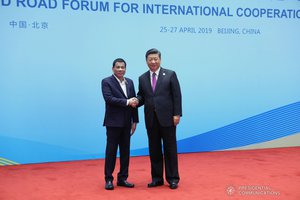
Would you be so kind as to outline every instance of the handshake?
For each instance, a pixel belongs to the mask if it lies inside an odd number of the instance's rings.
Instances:
[[[131,98],[128,100],[128,106],[130,106],[134,108],[136,108],[139,103],[138,99],[135,97]]]

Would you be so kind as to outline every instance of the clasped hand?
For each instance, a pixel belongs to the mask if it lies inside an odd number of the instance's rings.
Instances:
[[[139,102],[137,98],[135,97],[131,98],[130,97],[128,104],[130,106],[134,108],[136,108]]]

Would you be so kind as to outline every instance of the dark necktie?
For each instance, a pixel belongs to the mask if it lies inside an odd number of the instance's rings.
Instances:
[[[156,73],[153,73],[152,76],[152,85],[153,93],[155,90],[157,78],[156,80]]]

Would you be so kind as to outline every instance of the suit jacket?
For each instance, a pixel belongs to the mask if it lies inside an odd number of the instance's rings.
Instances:
[[[173,126],[173,116],[178,115],[182,116],[182,100],[180,86],[175,72],[167,69],[161,68],[159,73],[157,82],[155,92],[153,92],[151,84],[150,75],[150,71],[148,71],[139,77],[139,90],[138,92],[139,106],[144,105],[144,110],[146,126],[147,129],[152,127],[154,115],[156,111],[156,113],[158,120],[163,127],[168,127]]]
[[[125,95],[117,79],[113,75],[102,80],[102,92],[105,102],[105,115],[104,119],[103,126],[116,127],[131,127],[132,122],[138,122],[138,113],[137,108],[133,108],[127,105],[127,99],[129,99],[136,96],[134,85],[132,80],[126,77],[126,84],[127,98]]]

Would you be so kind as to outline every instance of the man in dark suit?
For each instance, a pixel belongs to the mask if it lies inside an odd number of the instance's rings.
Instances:
[[[176,131],[176,127],[179,122],[182,115],[182,107],[180,86],[175,72],[161,67],[160,65],[161,61],[161,53],[156,49],[151,49],[146,52],[146,62],[150,70],[143,74],[139,78],[139,90],[137,96],[139,102],[138,106],[144,105],[145,120],[148,138],[151,167],[152,182],[148,184],[148,187],[156,187],[164,184],[163,173],[163,166],[165,161],[165,167],[166,179],[171,189],[177,189],[179,180],[177,150]],[[162,152],[162,140],[163,142],[163,152]]]
[[[119,146],[120,158],[120,170],[118,174],[117,183],[118,186],[122,186],[130,188],[134,187],[134,184],[127,182],[128,174],[130,151],[130,137],[135,131],[138,120],[138,112],[136,106],[136,101],[134,100],[136,95],[133,82],[132,80],[124,76],[126,69],[126,63],[123,59],[119,58],[114,60],[112,69],[113,75],[102,80],[102,92],[105,102],[105,116],[103,125],[106,126],[107,141],[105,159],[105,189],[110,190],[114,189],[113,180],[114,180],[113,173],[115,167],[116,161],[117,150]]]

